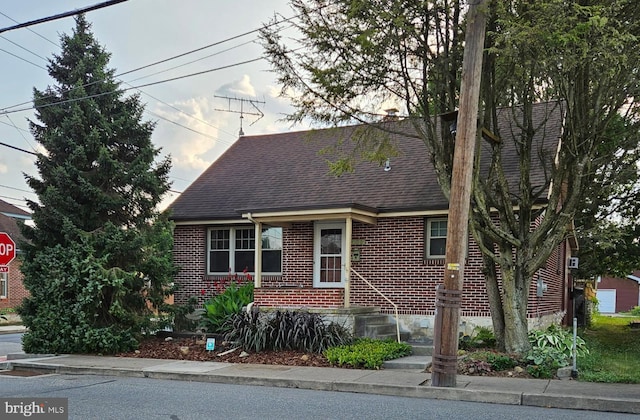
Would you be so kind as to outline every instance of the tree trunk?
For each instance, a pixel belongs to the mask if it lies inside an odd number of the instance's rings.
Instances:
[[[527,304],[528,302],[528,282],[518,267],[512,270],[501,270],[502,278],[502,310],[504,314],[504,332],[505,346],[504,350],[508,353],[519,354],[524,354],[529,351],[531,347],[528,338]]]

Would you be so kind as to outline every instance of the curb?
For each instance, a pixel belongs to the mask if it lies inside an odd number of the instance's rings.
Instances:
[[[81,367],[47,364],[41,360],[35,362],[15,360],[0,363],[0,367],[8,370],[18,368],[35,370],[51,374],[92,375],[157,379],[255,386],[265,386],[326,391],[363,393],[381,395],[446,400],[528,406],[549,408],[570,409],[640,414],[640,401],[621,398],[598,398],[551,394],[531,394],[519,392],[480,390],[471,390],[460,388],[440,388],[427,386],[395,385],[372,383],[360,383],[331,380],[315,380],[253,377],[249,376],[232,376],[210,372],[203,373],[193,372],[184,372],[158,371],[151,369],[136,369],[95,367]]]

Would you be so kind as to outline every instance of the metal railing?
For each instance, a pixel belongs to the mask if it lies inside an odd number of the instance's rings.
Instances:
[[[360,280],[364,281],[368,285],[394,307],[396,326],[397,342],[401,342],[400,335],[399,319],[398,314],[398,309],[397,305],[388,298],[370,282],[352,268],[350,269]]]

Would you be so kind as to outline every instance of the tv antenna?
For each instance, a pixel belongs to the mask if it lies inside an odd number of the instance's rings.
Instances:
[[[251,115],[259,117],[253,121],[250,125],[254,124],[263,117],[264,117],[264,113],[258,108],[258,104],[264,105],[266,102],[250,99],[231,97],[214,95],[215,98],[227,99],[228,105],[227,109],[214,109],[218,111],[236,113],[240,114],[240,124],[239,135],[242,136],[244,135],[243,127],[243,123],[244,115]],[[232,109],[231,102],[239,102],[240,106],[240,110]],[[249,104],[254,108],[249,111],[245,111],[245,104]]]

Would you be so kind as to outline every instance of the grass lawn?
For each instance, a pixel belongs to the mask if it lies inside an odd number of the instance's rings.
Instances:
[[[640,329],[631,329],[629,325],[631,321],[640,321],[640,317],[609,316],[595,315],[591,326],[578,333],[585,341],[591,354],[578,358],[577,365],[579,375],[577,380],[592,382],[627,383],[640,383]]]

